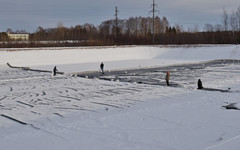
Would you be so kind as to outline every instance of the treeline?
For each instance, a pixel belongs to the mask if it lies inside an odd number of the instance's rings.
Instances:
[[[60,22],[56,28],[52,28],[44,29],[41,27],[38,28],[37,31],[30,36],[31,41],[70,41],[68,42],[75,41],[79,41],[79,43],[84,43],[87,41],[92,43],[113,44],[131,44],[150,43],[152,38],[153,34],[152,18],[148,17],[147,18],[141,17],[130,17],[132,18],[121,20],[108,20],[103,22],[97,27],[90,24],[78,25],[74,27],[67,28],[63,26]],[[164,34],[169,24],[165,16],[161,19],[157,17],[155,19],[155,35]]]
[[[127,19],[123,19],[111,20],[104,21],[98,26],[90,24],[78,25],[74,27],[64,27],[63,23],[58,23],[57,28],[48,28],[38,27],[35,33],[30,34],[30,38],[28,42],[24,41],[12,41],[8,38],[7,33],[0,33],[0,41],[2,41],[0,44],[1,47],[28,47],[51,46],[86,46],[109,45],[131,45],[135,44],[139,45],[150,44],[235,44],[240,43],[240,6],[238,9],[230,14],[223,9],[222,24],[210,25],[212,24],[207,24],[203,27],[204,31],[200,31],[196,26],[194,29],[188,29],[186,32],[181,25],[170,26],[170,25],[166,17],[155,17],[153,27],[153,19],[150,17],[131,17]],[[13,33],[24,33],[24,31],[17,31]],[[13,31],[8,28],[8,33]]]
[[[148,17],[130,17],[129,19],[109,20],[103,22],[97,27],[91,24],[78,25],[74,27],[66,28],[62,23],[58,23],[57,28],[48,28],[44,29],[43,27],[38,27],[35,33],[30,34],[30,38],[28,42],[24,41],[11,41],[8,37],[6,33],[2,33],[0,37],[1,41],[5,41],[0,45],[5,46],[12,47],[28,47],[51,46],[78,46],[101,45],[105,45],[128,44],[152,44],[153,28],[154,28],[155,32],[155,36],[165,33],[169,25],[167,18],[165,16],[161,19],[158,17],[155,18],[155,26],[153,27],[153,22],[152,18]],[[16,33],[11,31],[9,28],[8,32],[12,33]],[[18,31],[17,33],[24,33],[24,31]]]
[[[201,32],[191,33],[187,32],[179,33],[173,34],[175,33],[170,34],[166,34],[160,35],[157,37],[156,41],[160,41],[160,42],[156,44],[239,44],[240,42],[240,33],[239,31],[235,32],[229,31],[220,31],[216,32]]]

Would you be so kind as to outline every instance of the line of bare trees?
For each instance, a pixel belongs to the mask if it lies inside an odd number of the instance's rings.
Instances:
[[[90,24],[78,25],[74,27],[68,28],[64,27],[60,22],[56,28],[52,28],[44,29],[42,27],[38,27],[37,31],[31,35],[31,40],[35,41],[54,40],[58,41],[63,40],[82,40],[80,41],[88,40],[115,41],[113,42],[126,41],[133,39],[143,39],[147,40],[152,38],[152,18],[148,17],[147,18],[141,17],[130,17],[132,18],[122,20],[118,20],[117,27],[115,20],[108,20],[103,22],[97,27]],[[158,36],[158,34],[164,34],[166,30],[169,25],[165,16],[162,20],[157,16],[155,19],[155,32]]]
[[[104,45],[127,44],[233,44],[240,43],[240,7],[235,11],[228,13],[224,8],[222,18],[222,24],[210,25],[212,24],[206,24],[203,28],[204,30],[200,32],[198,29],[185,31],[180,25],[170,26],[168,21],[166,17],[155,17],[154,24],[155,38],[154,43],[152,43],[153,33],[153,21],[151,17],[131,17],[127,19],[118,19],[118,23],[116,20],[111,20],[103,21],[99,26],[95,26],[90,24],[78,25],[74,27],[66,28],[62,23],[58,23],[57,28],[48,28],[38,27],[35,33],[30,34],[30,38],[29,42],[24,43],[22,42],[0,43],[0,47],[24,47],[47,46],[78,46],[85,45],[83,46],[94,45]],[[6,33],[0,33],[0,41],[11,41],[8,38]],[[8,28],[8,32],[12,31]],[[21,33],[25,31],[17,31]]]

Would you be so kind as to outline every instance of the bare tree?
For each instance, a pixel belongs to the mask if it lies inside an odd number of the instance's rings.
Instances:
[[[144,37],[145,39],[147,36],[147,19],[145,18],[141,18],[141,24],[140,25],[142,26],[140,26],[142,30],[141,29],[142,33],[142,34]]]
[[[240,5],[237,10],[234,12],[234,10],[230,16],[230,20],[231,30],[234,31],[240,31]]]
[[[5,31],[8,33],[13,33],[13,30],[9,28]]]
[[[214,30],[214,29],[213,25],[209,24],[205,24],[204,28],[203,29],[207,32],[213,32]]]
[[[237,26],[236,21],[237,23],[236,19],[237,20],[235,12],[233,12],[230,17],[230,23],[232,32],[233,31],[237,31]]]
[[[236,21],[237,27],[237,31],[240,31],[240,6],[239,6],[236,12],[236,20],[237,22]]]
[[[169,23],[166,17],[163,17],[162,22],[163,29],[163,33],[167,32],[166,31],[166,29],[169,25]]]
[[[214,30],[217,32],[222,31],[223,28],[221,24],[217,24],[214,26]]]
[[[229,15],[224,8],[223,11],[222,20],[223,18],[222,22],[223,20],[223,25],[224,31],[228,31],[229,29]]]
[[[59,22],[57,25],[57,30],[56,39],[60,41],[60,40],[64,40],[65,38],[65,28],[62,22]]]
[[[175,24],[176,33],[179,33],[184,31],[184,30],[183,26],[179,24]]]

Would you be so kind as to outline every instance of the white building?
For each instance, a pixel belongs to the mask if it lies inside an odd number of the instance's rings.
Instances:
[[[12,40],[17,40],[28,41],[29,39],[29,34],[12,34],[8,33],[8,37]]]

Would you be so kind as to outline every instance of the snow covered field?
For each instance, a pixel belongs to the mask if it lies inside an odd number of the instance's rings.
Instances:
[[[148,149],[155,150],[224,150],[228,149],[235,150],[240,149],[240,129],[239,125],[240,105],[240,56],[240,45],[207,45],[191,46],[139,46],[76,48],[63,48],[21,49],[17,52],[13,49],[0,49],[0,139],[1,150],[30,150],[35,149],[82,150],[144,150]],[[26,66],[34,69],[51,70],[56,65],[59,71],[66,72],[53,78],[50,73],[37,72],[8,68],[6,62],[16,66]],[[96,74],[89,74],[89,78],[83,78],[69,75],[72,73],[90,71],[99,71],[100,62],[104,62],[106,71],[105,75]],[[200,91],[195,89],[198,78],[202,79],[204,87],[222,89],[231,88],[229,92],[209,91]],[[164,77],[167,70],[171,73],[170,83],[174,86],[167,87],[164,84]],[[237,109],[226,109],[222,106],[230,105]],[[120,74],[115,70],[123,70],[125,74]],[[212,61],[217,59],[225,59],[220,61]],[[111,80],[106,82],[106,78]]]

